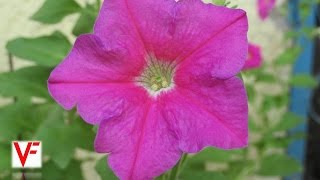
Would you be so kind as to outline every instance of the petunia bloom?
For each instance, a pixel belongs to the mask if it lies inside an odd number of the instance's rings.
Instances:
[[[246,62],[243,68],[243,70],[246,70],[258,68],[262,65],[262,57],[261,50],[260,46],[250,43],[249,42],[248,50],[248,54]]]
[[[204,3],[199,0],[181,0],[177,2],[173,0],[105,0],[95,24],[94,33],[79,36],[68,56],[52,72],[48,81],[48,87],[52,96],[60,105],[69,110],[76,106],[78,112],[87,123],[99,125],[95,146],[96,151],[102,153],[109,153],[108,160],[109,165],[120,179],[127,180],[148,180],[160,175],[174,166],[180,158],[183,152],[192,153],[198,152],[207,146],[225,149],[241,148],[247,146],[248,136],[248,128],[247,124],[248,114],[247,98],[244,86],[241,80],[236,77],[244,65],[246,59],[248,46],[247,37],[248,24],[246,14],[243,10],[227,8]]]
[[[276,0],[259,0],[257,1],[258,11],[259,15],[262,20],[265,20],[269,15],[275,6]]]

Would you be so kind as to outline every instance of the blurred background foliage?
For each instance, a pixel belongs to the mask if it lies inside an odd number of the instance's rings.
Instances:
[[[11,71],[0,74],[0,96],[11,98],[12,102],[0,107],[0,179],[11,179],[13,173],[20,171],[11,169],[11,140],[41,140],[43,144],[43,168],[39,170],[34,170],[30,172],[41,172],[42,179],[84,179],[82,163],[88,161],[96,163],[95,170],[102,179],[112,180],[117,179],[107,166],[105,156],[82,156],[94,151],[93,144],[95,133],[95,128],[83,122],[75,110],[67,112],[54,102],[48,93],[46,81],[51,71],[68,53],[72,44],[63,32],[58,30],[49,35],[34,37],[18,37],[7,42],[6,47],[9,54],[8,59]],[[300,133],[292,134],[286,132],[303,122],[302,118],[288,111],[289,97],[290,88],[294,86],[306,88],[312,88],[317,85],[317,81],[309,75],[301,74],[290,76],[291,67],[297,58],[303,47],[297,46],[294,42],[295,38],[302,34],[310,39],[320,35],[319,29],[306,28],[299,32],[286,28],[286,37],[282,43],[285,49],[279,56],[269,60],[265,59],[262,68],[243,72],[241,75],[245,83],[249,98],[250,120],[250,143],[248,149],[225,151],[212,148],[208,148],[197,154],[192,154],[180,161],[178,165],[169,172],[158,178],[172,180],[178,176],[183,180],[189,180],[257,179],[265,177],[281,177],[302,171],[302,166],[286,154],[287,147],[293,140],[305,138],[305,134]],[[73,26],[72,33],[74,37],[84,33],[90,33],[102,2],[98,0],[81,6],[75,0],[46,0],[30,19],[49,26],[60,23],[65,17],[74,14],[80,14]],[[300,9],[304,18],[308,16],[312,5],[319,2],[308,0],[301,0]],[[32,62],[29,66],[17,69],[13,65],[14,58],[19,58]],[[230,0],[213,0],[213,3],[235,8],[237,6]],[[276,10],[284,17],[288,17],[287,11],[288,1],[286,1]]]

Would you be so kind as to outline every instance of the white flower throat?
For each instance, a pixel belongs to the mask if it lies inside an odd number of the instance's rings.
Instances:
[[[147,59],[147,64],[141,75],[138,78],[138,82],[145,88],[153,95],[155,95],[161,92],[161,91],[170,89],[173,85],[174,65],[174,63],[167,62],[159,60],[154,57],[149,56]]]

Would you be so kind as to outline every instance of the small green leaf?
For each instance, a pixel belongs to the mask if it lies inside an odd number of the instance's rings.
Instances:
[[[70,14],[77,12],[81,10],[81,7],[73,0],[46,0],[44,4],[42,6],[32,17],[32,19],[40,22],[50,24],[54,24],[59,22],[65,17]]]
[[[41,172],[42,179],[49,180],[83,180],[84,178],[81,172],[82,172],[81,167],[81,162],[76,160],[71,160],[69,165],[64,169],[60,169],[53,161],[49,161],[44,164],[42,170],[42,174]]]
[[[294,48],[290,48],[285,51],[279,56],[276,58],[275,63],[277,65],[290,65],[294,63],[297,59],[298,55],[300,54],[301,50],[299,47],[292,47]]]
[[[57,31],[53,33],[53,34],[49,36],[45,36],[34,38],[19,38],[9,41],[6,46],[7,50],[12,54],[20,58],[31,61],[39,65],[51,67],[56,66],[66,56],[70,49],[71,45],[67,38],[61,33]]]
[[[106,157],[104,157],[100,159],[97,163],[95,167],[95,168],[97,172],[100,176],[102,180],[116,180],[118,179],[114,174],[110,168],[108,167]]]
[[[299,116],[293,113],[289,112],[287,112],[282,118],[278,124],[277,124],[271,129],[273,132],[278,131],[285,131],[293,128],[302,123],[303,121],[302,117]]]
[[[309,75],[305,74],[297,74],[299,75],[294,75],[290,80],[290,84],[293,86],[309,88],[313,88],[317,86],[318,83],[316,79],[313,77]]]
[[[229,151],[217,149],[211,148],[207,147],[209,148],[206,148],[197,154],[191,157],[189,157],[188,161],[190,161],[190,163],[197,162],[211,162],[209,161],[216,162],[226,162],[231,160],[232,155],[237,154],[239,154],[239,152],[236,152],[236,150]]]
[[[283,106],[288,104],[289,100],[289,97],[285,94],[281,94],[283,95],[271,96],[265,95],[263,101],[262,106],[261,110],[260,108],[261,113],[268,111],[274,108],[278,108],[283,107]]]
[[[212,0],[212,3],[219,6],[225,6],[226,2],[226,0]]]
[[[81,34],[93,32],[92,31],[98,12],[98,10],[97,10],[95,5],[90,5],[88,4],[83,10],[82,8],[81,14],[78,20],[77,21],[75,26],[72,32],[75,36],[79,36]]]
[[[257,78],[256,81],[269,83],[273,83],[277,81],[276,77],[272,74],[268,73],[261,73],[257,75],[256,78]]]
[[[13,72],[4,73],[0,74],[0,94],[4,96],[12,96],[24,98],[29,97],[41,97],[49,99],[51,99],[49,94],[47,90],[47,79],[51,70],[52,69],[38,66],[32,66],[34,67],[29,67],[23,68]]]
[[[272,154],[274,155],[269,155],[262,158],[261,162],[261,166],[258,172],[260,175],[265,176],[285,176],[293,174],[299,172],[301,172],[302,168],[300,164],[297,161],[285,154]]]
[[[293,141],[305,139],[305,133],[296,133],[294,134],[290,134],[286,136],[282,137],[274,137],[272,136],[264,138],[263,143],[267,144],[266,145],[266,148],[283,148],[283,149],[288,147]]]
[[[221,173],[216,172],[202,171],[186,171],[181,174],[181,180],[226,180],[227,178]]]

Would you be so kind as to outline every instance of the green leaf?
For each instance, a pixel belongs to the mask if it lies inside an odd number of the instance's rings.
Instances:
[[[180,179],[185,180],[226,180],[227,178],[221,173],[216,172],[202,171],[184,171],[186,172],[182,172],[181,177]]]
[[[260,110],[262,114],[263,113],[266,112],[274,108],[279,108],[283,107],[283,106],[288,104],[289,100],[289,97],[285,94],[286,95],[282,94],[284,95],[271,96],[265,95],[263,100],[262,107]]]
[[[290,65],[294,63],[297,59],[298,55],[300,54],[301,50],[299,47],[292,47],[294,48],[290,48],[285,51],[279,56],[276,58],[275,63],[277,65]]]
[[[107,165],[106,157],[104,157],[100,159],[97,163],[95,167],[95,169],[100,176],[102,180],[116,180],[118,179],[114,174],[112,171]]]
[[[21,103],[17,102],[19,103],[11,104],[0,109],[0,115],[1,113],[0,120],[0,141],[5,142],[9,142],[15,140],[17,140],[19,136],[21,139],[25,139],[25,135],[31,133],[35,132],[35,127],[39,124],[39,120],[32,117],[33,114],[37,112],[37,106]]]
[[[226,0],[212,0],[212,3],[216,5],[223,6],[225,6],[226,2]]]
[[[6,144],[0,144],[0,158],[1,156],[0,165],[0,175],[2,172],[6,172],[11,170],[11,149],[10,145]]]
[[[32,66],[34,67],[29,67],[23,68],[13,72],[4,73],[0,74],[0,94],[4,96],[12,96],[24,98],[29,97],[41,97],[49,99],[51,99],[49,94],[47,90],[47,79],[51,70],[52,69],[38,66]]]
[[[256,81],[269,83],[273,83],[277,81],[275,76],[273,74],[267,73],[263,72],[265,73],[262,73],[258,74],[256,78],[257,78]]]
[[[226,162],[231,160],[233,154],[239,154],[239,150],[238,152],[235,150],[229,150],[229,151],[217,149],[211,148],[207,147],[209,148],[206,148],[197,154],[189,158],[188,161],[190,161],[190,163],[195,162],[211,162],[209,161],[216,162]]]
[[[45,163],[42,169],[42,174],[41,172],[42,179],[47,180],[80,180],[84,179],[84,178],[81,172],[82,172],[81,167],[81,162],[76,160],[71,160],[70,164],[64,169],[60,169],[53,161],[49,161]]]
[[[266,144],[266,148],[287,148],[293,141],[305,139],[306,138],[305,133],[301,133],[302,132],[298,133],[290,134],[289,135],[282,137],[266,137],[262,142]]]
[[[261,166],[259,170],[258,171],[259,174],[263,176],[285,176],[293,174],[299,172],[301,172],[302,168],[300,164],[297,161],[285,154],[272,154],[274,155],[269,155],[262,158],[261,162]]]
[[[59,167],[63,169],[67,167],[74,154],[75,148],[80,147],[88,149],[92,149],[93,145],[94,137],[94,133],[91,126],[86,124],[80,119],[66,119],[64,115],[64,110],[58,106],[49,104],[49,105],[43,107],[47,109],[46,117],[43,120],[36,133],[35,134],[34,138],[43,142],[43,152],[51,157],[51,158]]]
[[[238,161],[236,161],[229,163],[229,168],[225,173],[228,178],[228,179],[232,180],[237,179],[246,179],[242,177],[246,177],[249,173],[250,175],[254,170],[256,166],[256,164],[254,161],[246,159]]]
[[[271,130],[273,131],[271,132],[280,131],[286,131],[295,127],[302,123],[303,121],[302,117],[299,116],[293,113],[289,112],[287,112],[282,118],[279,123],[274,126]]]
[[[75,26],[72,32],[75,36],[79,36],[81,34],[93,32],[92,31],[98,12],[98,10],[97,10],[95,5],[90,5],[88,4],[83,10],[82,8],[81,14],[78,20],[77,21]]]
[[[67,38],[59,31],[53,33],[53,34],[49,36],[45,36],[34,38],[19,38],[9,41],[6,46],[7,50],[15,56],[27,60],[31,61],[39,65],[51,67],[55,66],[66,56],[70,49],[71,45]]]
[[[42,6],[32,17],[32,19],[40,22],[50,24],[54,24],[59,22],[66,16],[79,11],[81,10],[81,7],[73,0],[46,0],[44,4]]]
[[[309,88],[313,88],[317,86],[318,83],[316,79],[313,77],[307,74],[297,74],[299,75],[294,75],[290,80],[290,84],[293,86]]]

